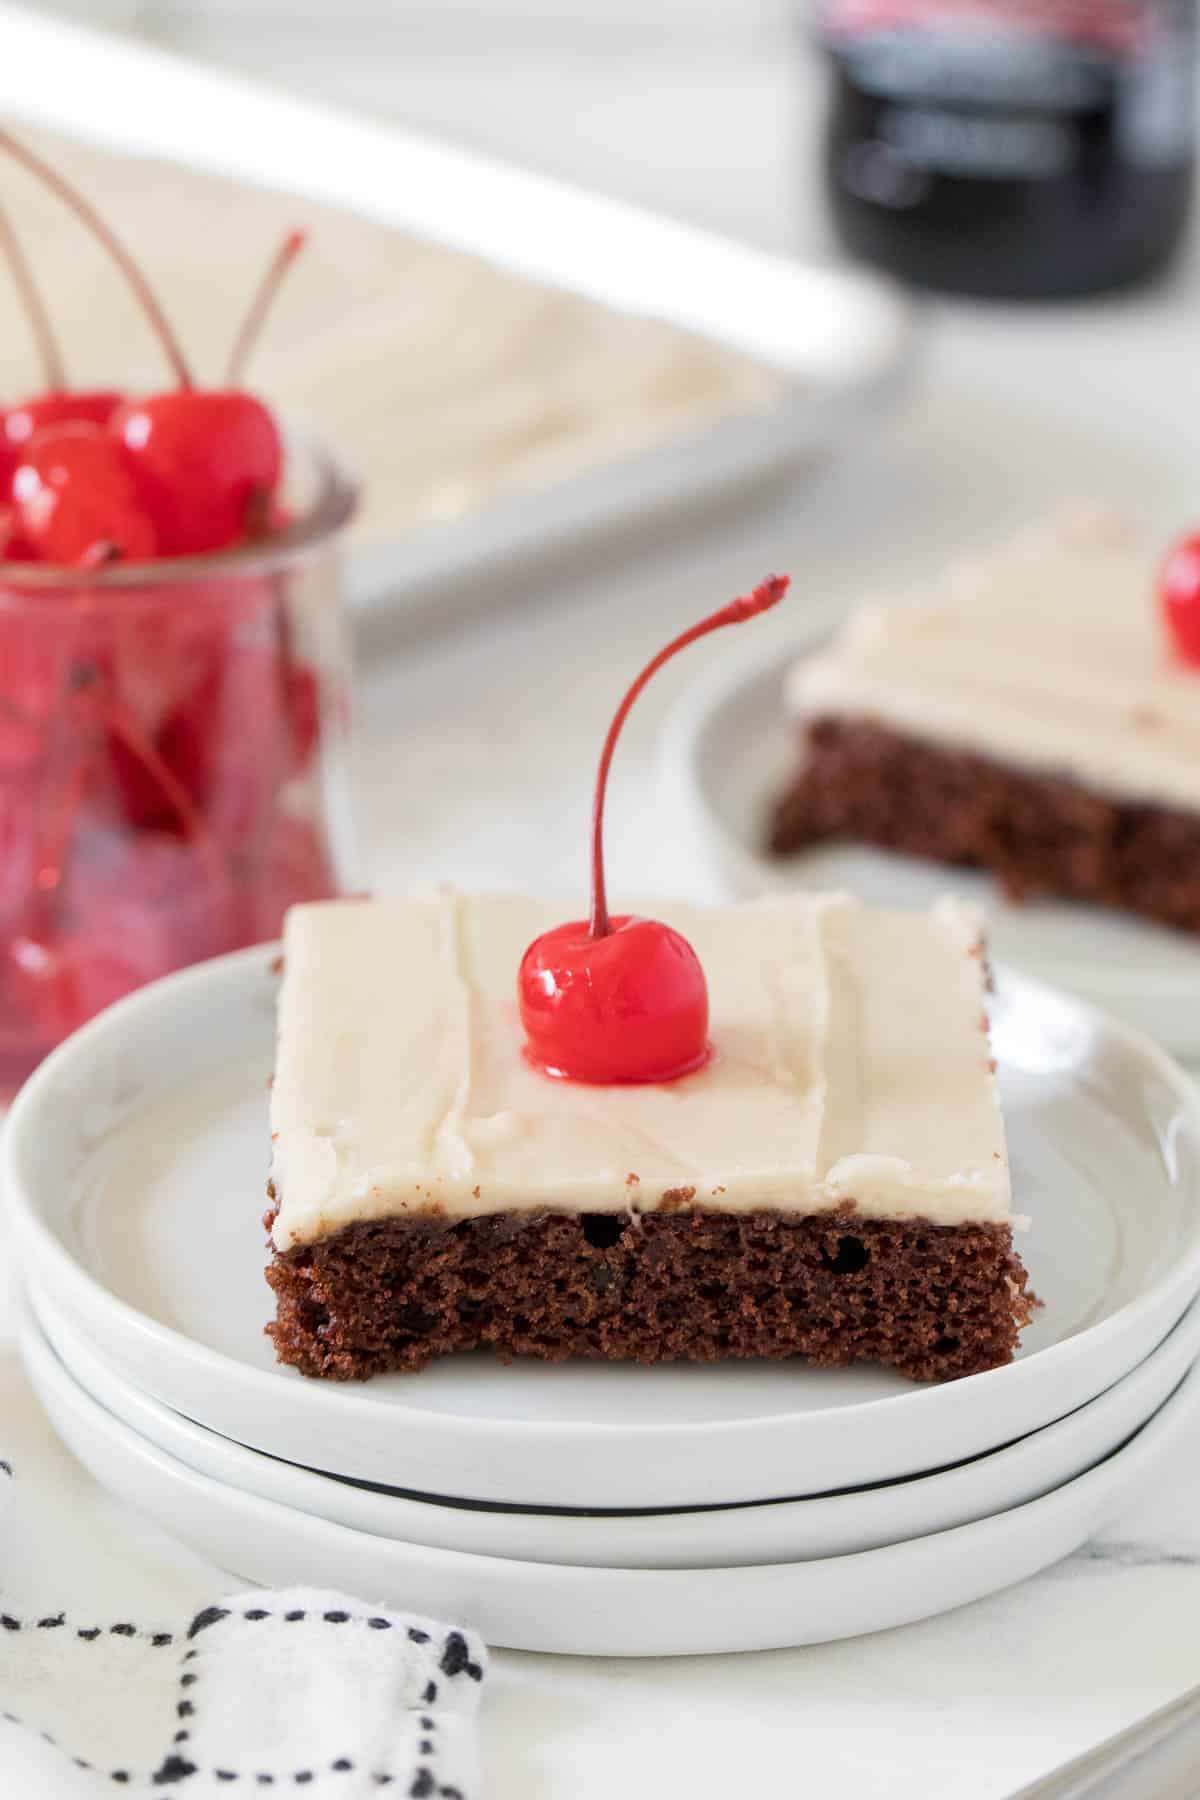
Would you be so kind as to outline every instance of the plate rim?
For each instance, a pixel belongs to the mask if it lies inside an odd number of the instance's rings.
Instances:
[[[1093,1468],[1042,1497],[975,1522],[894,1545],[824,1559],[695,1569],[617,1569],[542,1563],[415,1546],[321,1520],[216,1481],[193,1470],[122,1423],[85,1392],[49,1347],[33,1337],[25,1320],[19,1340],[22,1360],[44,1405],[43,1384],[64,1389],[74,1414],[99,1415],[92,1423],[127,1459],[131,1454],[159,1469],[159,1478],[198,1492],[212,1509],[223,1501],[265,1524],[300,1529],[312,1541],[330,1533],[384,1557],[414,1551],[424,1575],[486,1583],[489,1575],[519,1588],[526,1611],[556,1585],[574,1597],[594,1595],[616,1582],[648,1599],[667,1601],[702,1581],[714,1615],[742,1585],[775,1587],[782,1573],[813,1572],[815,1581],[838,1580],[845,1591],[868,1590],[894,1596],[897,1572],[926,1571],[932,1558],[943,1567],[947,1558],[970,1567],[989,1566],[1000,1548],[1007,1554],[1013,1538],[1039,1546],[1067,1524],[1068,1546],[1024,1560],[1021,1572],[994,1583],[989,1576],[973,1593],[889,1620],[894,1624],[933,1616],[1016,1582],[1058,1560],[1090,1535],[1107,1509],[1124,1504],[1132,1489],[1171,1448],[1189,1418],[1200,1409],[1200,1364],[1194,1364],[1159,1410],[1136,1434]],[[732,1646],[712,1645],[705,1651],[660,1648],[613,1650],[533,1644],[521,1629],[517,1641],[478,1622],[491,1641],[519,1648],[548,1648],[559,1654],[667,1655],[717,1653]],[[882,1622],[836,1630],[830,1637],[859,1635],[886,1627]],[[818,1642],[832,1639],[805,1635],[780,1642]]]
[[[410,1542],[424,1542],[433,1518],[465,1510],[444,1497],[384,1490],[371,1496],[386,1505],[401,1503],[408,1528],[390,1532],[329,1515],[322,1507],[319,1484],[337,1489],[337,1478],[238,1442],[182,1414],[138,1387],[62,1315],[58,1305],[29,1281],[21,1299],[34,1328],[74,1382],[94,1401],[126,1428],[197,1473],[336,1524]],[[1200,1302],[1198,1298],[1162,1341],[1130,1373],[1073,1412],[1016,1441],[944,1469],[833,1494],[800,1495],[713,1508],[672,1508],[632,1514],[566,1515],[524,1507],[520,1512],[526,1531],[569,1525],[587,1537],[597,1524],[617,1537],[628,1524],[631,1537],[644,1530],[668,1532],[679,1519],[691,1521],[699,1511],[705,1525],[726,1514],[747,1514],[781,1528],[798,1519],[797,1508],[806,1513],[809,1529],[820,1528],[812,1509],[822,1508],[821,1521],[838,1502],[873,1496],[884,1509],[894,1487],[929,1497],[932,1483],[975,1472],[979,1464],[991,1464],[994,1472],[998,1459],[1037,1458],[1052,1434],[1075,1436],[1115,1409],[1123,1416],[1116,1429],[1123,1434],[1106,1450],[1082,1452],[1090,1459],[1043,1491],[1051,1492],[1102,1463],[1147,1424],[1168,1401],[1200,1358]],[[259,1463],[282,1469],[281,1484],[297,1475],[301,1492],[290,1499],[286,1492],[266,1493],[245,1480]],[[703,1562],[614,1564],[610,1559],[622,1545],[601,1546],[602,1561],[593,1549],[570,1559],[594,1567],[641,1566],[704,1567]],[[994,1481],[990,1499],[981,1494],[965,1504],[987,1506],[978,1519],[1029,1501],[1008,1499],[996,1507]],[[230,1472],[194,1461],[187,1446],[198,1437],[197,1453],[227,1459]],[[886,1540],[889,1545],[954,1527],[947,1525],[923,1531],[905,1529],[901,1537]],[[128,1416],[113,1395],[132,1394],[136,1417]],[[468,1553],[508,1557],[512,1551],[476,1546]],[[727,1550],[721,1566],[750,1566],[739,1550],[730,1564]],[[852,1552],[809,1552],[791,1557],[796,1561]],[[1131,1397],[1137,1422],[1129,1422],[1128,1407]],[[539,1561],[559,1562],[562,1555],[533,1558]],[[1042,1479],[1030,1466],[1024,1480]],[[450,1544],[430,1543],[431,1548],[464,1548]],[[316,1505],[305,1504],[303,1494],[313,1484],[308,1496]],[[1160,1397],[1145,1403],[1146,1390]],[[238,1466],[245,1458],[245,1469],[239,1477]],[[76,1358],[82,1358],[85,1372],[81,1373]],[[1169,1385],[1160,1393],[1164,1375]],[[859,1545],[860,1550],[885,1546]]]
[[[3,1177],[9,1211],[26,1254],[56,1269],[62,1281],[147,1341],[189,1361],[215,1379],[234,1379],[265,1397],[279,1393],[280,1371],[243,1363],[145,1314],[115,1294],[65,1246],[43,1217],[24,1170],[46,1114],[53,1118],[56,1087],[143,1012],[185,1003],[192,990],[216,980],[268,975],[280,952],[278,944],[267,944],[217,957],[156,981],[115,1003],[58,1046],[29,1079],[15,1099],[4,1131]],[[838,1420],[857,1423],[904,1402],[914,1423],[947,1392],[968,1387],[981,1402],[1003,1382],[1008,1391],[1088,1354],[1088,1350],[1122,1335],[1153,1310],[1183,1296],[1173,1323],[1200,1287],[1200,1213],[1190,1253],[1107,1318],[1024,1359],[953,1383],[928,1385],[837,1409]],[[664,1424],[469,1418],[470,1429],[488,1439],[600,1441],[631,1436],[675,1443],[703,1438],[734,1446],[741,1435],[796,1425],[805,1415],[784,1412],[700,1423],[689,1421]],[[1085,1002],[1028,976],[997,970],[999,979],[1018,988],[1044,992],[1088,1016],[1089,1023],[1115,1038],[1165,1082],[1200,1136],[1200,1090],[1169,1054],[1139,1030]],[[313,1408],[379,1420],[380,1404],[341,1384],[307,1382],[304,1389]],[[460,1417],[412,1407],[400,1400],[388,1406],[388,1417],[398,1429],[408,1419],[420,1421],[421,1429],[456,1436],[465,1423]]]

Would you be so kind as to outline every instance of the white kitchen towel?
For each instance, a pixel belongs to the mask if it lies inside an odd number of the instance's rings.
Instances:
[[[34,1730],[105,1788],[138,1788],[162,1795],[279,1790],[352,1800],[388,1792],[418,1800],[473,1800],[477,1793],[476,1714],[487,1654],[474,1633],[317,1590],[251,1591],[224,1598],[181,1621],[73,1616],[69,1610],[6,1612],[0,1562],[0,1729]],[[0,1459],[0,1507],[13,1482],[10,1468]]]

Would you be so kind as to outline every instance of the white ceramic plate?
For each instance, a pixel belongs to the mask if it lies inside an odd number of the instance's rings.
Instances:
[[[119,1497],[240,1578],[280,1587],[300,1582],[338,1588],[442,1618],[467,1620],[495,1645],[566,1654],[642,1656],[729,1652],[828,1641],[930,1617],[1030,1576],[1078,1548],[1159,1474],[1174,1442],[1200,1418],[1200,1372],[1194,1371],[1138,1436],[1098,1467],[1041,1499],[983,1521],[888,1548],[822,1560],[697,1570],[595,1569],[454,1553],[347,1529],[213,1481],[159,1450],[100,1407],[68,1374],[31,1320],[23,1332],[22,1350],[34,1386],[57,1432],[93,1474]]]
[[[5,1141],[8,1195],[28,1274],[130,1382],[222,1435],[287,1460],[397,1488],[539,1508],[658,1509],[802,1496],[925,1472],[998,1447],[1069,1413],[1125,1376],[1167,1335],[1200,1287],[1200,1100],[1193,1085],[1160,1050],[1076,1003],[1018,978],[1001,978],[993,1011],[993,1038],[1011,1136],[1016,1194],[1036,1223],[1023,1245],[1043,1307],[1013,1365],[948,1385],[919,1387],[884,1369],[817,1370],[796,1362],[672,1366],[504,1364],[484,1354],[443,1359],[417,1376],[386,1376],[358,1386],[308,1380],[277,1365],[262,1328],[269,1314],[260,1219],[267,1158],[266,1083],[272,1060],[275,982],[270,946],[204,964],[133,994],[83,1029],[45,1061],[14,1104]]]
[[[817,1498],[703,1511],[615,1515],[544,1513],[466,1507],[352,1484],[248,1450],[197,1425],[132,1387],[98,1356],[49,1299],[29,1294],[36,1319],[66,1370],[93,1399],[158,1448],[212,1480],[334,1523],[390,1539],[483,1555],[595,1567],[697,1568],[825,1558],[879,1548],[963,1525],[1035,1499],[1073,1479],[1116,1450],[1159,1409],[1200,1355],[1200,1302],[1195,1303],[1169,1336],[1134,1372],[1075,1413],[998,1451],[933,1475]]]
[[[783,710],[784,678],[796,655],[814,647],[830,628],[827,615],[815,620],[790,653],[730,660],[685,693],[665,725],[659,762],[666,804],[716,893],[738,898],[787,889],[848,889],[874,901],[923,907],[951,888],[975,901],[987,914],[993,952],[999,960],[1106,1008],[1182,1054],[1200,1056],[1200,945],[1184,935],[1100,909],[1048,901],[1019,906],[1006,902],[988,877],[867,848],[833,844],[778,861],[762,854],[770,806],[795,767],[795,737]]]

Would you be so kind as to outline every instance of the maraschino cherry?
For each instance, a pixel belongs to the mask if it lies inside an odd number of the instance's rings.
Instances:
[[[127,279],[157,335],[177,379],[174,390],[121,404],[104,418],[112,439],[114,457],[122,461],[134,480],[141,505],[152,523],[157,553],[167,556],[215,551],[239,542],[268,516],[282,474],[283,452],[279,431],[269,410],[257,398],[235,387],[218,390],[198,390],[178,342],[151,287],[129,252],[82,194],[10,133],[0,129],[0,147],[22,163],[67,204],[103,245]],[[284,272],[303,244],[302,234],[292,233],[274,260],[234,348],[239,367]],[[122,534],[112,531],[103,541],[119,546]]]
[[[68,385],[62,355],[45,302],[17,235],[6,213],[0,208],[0,252],[7,263],[33,335],[45,381],[45,392],[7,409],[0,420],[0,480],[7,492],[19,457],[34,434],[44,428],[66,422],[87,422],[106,426],[123,398],[113,390],[72,391]]]
[[[1200,665],[1200,532],[1184,538],[1172,549],[1162,569],[1159,586],[1160,602],[1178,657],[1185,662]]]
[[[192,553],[227,547],[261,526],[281,477],[283,456],[281,439],[272,414],[262,402],[234,385],[204,392],[188,385],[126,405],[113,424],[133,462],[168,554]],[[229,364],[228,382],[236,382],[285,272],[304,246],[305,234],[293,230],[277,251],[240,329]]]
[[[80,421],[66,423],[38,432],[27,446],[13,477],[12,498],[20,520],[21,535],[45,560],[60,565],[97,567],[111,561],[133,562],[153,559],[157,550],[156,531],[114,443],[101,426]]]
[[[705,975],[694,949],[680,933],[657,920],[608,913],[604,868],[603,823],[607,782],[616,742],[632,706],[653,675],[682,649],[709,633],[751,619],[777,605],[788,589],[789,577],[775,576],[678,636],[652,659],[628,690],[611,723],[600,758],[593,804],[591,911],[588,921],[573,921],[540,935],[525,951],[518,973],[518,997],[527,1059],[544,1074],[594,1085],[665,1083],[694,1072],[707,1062],[709,1005]]]
[[[123,398],[106,390],[81,395],[69,392],[47,315],[14,237],[9,233],[7,253],[43,351],[51,391],[9,412],[5,420],[5,440],[18,461],[10,480],[22,537],[38,557],[50,562],[89,566],[112,560],[142,560],[157,554],[159,536],[135,487],[122,447],[108,431]],[[188,367],[157,299],[132,257],[86,200],[52,168],[8,132],[0,128],[0,147],[30,170],[75,212],[100,240],[127,277],[181,381],[190,382]]]

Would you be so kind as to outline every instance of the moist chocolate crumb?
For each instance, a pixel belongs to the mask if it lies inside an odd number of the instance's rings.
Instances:
[[[848,838],[952,865],[990,870],[1014,902],[1049,894],[1118,908],[1193,934],[1200,933],[1200,813],[1096,793],[1069,779],[1007,767],[974,752],[921,742],[868,719],[825,718],[810,721],[803,735],[802,768],[776,805],[769,834],[770,851],[781,856],[831,838]]]
[[[324,1239],[276,1254],[266,1273],[277,1300],[277,1320],[267,1327],[280,1360],[310,1375],[349,1381],[387,1370],[415,1371],[445,1353],[489,1347],[503,1357],[619,1359],[641,1362],[799,1356],[833,1367],[862,1359],[888,1364],[917,1380],[951,1379],[1003,1364],[1011,1358],[1032,1305],[1008,1225],[866,1220],[848,1203],[829,1214],[798,1216],[768,1210],[734,1214],[704,1209],[640,1214],[501,1214],[462,1220],[396,1218],[351,1224]]]

